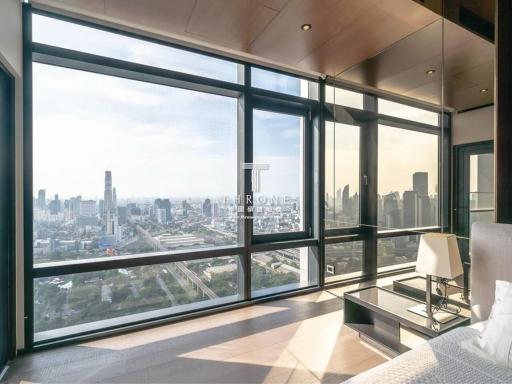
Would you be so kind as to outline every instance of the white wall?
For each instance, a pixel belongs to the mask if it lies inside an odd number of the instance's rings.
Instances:
[[[452,128],[452,145],[456,145],[482,141],[493,140],[494,134],[494,106],[489,106],[487,107],[481,108],[466,112],[454,114]]]
[[[15,78],[15,158],[16,175],[15,179],[16,189],[16,302],[16,314],[17,324],[16,342],[17,348],[24,348],[24,333],[23,328],[24,323],[23,270],[23,174],[22,170],[23,164],[22,142],[23,144],[22,127],[23,110],[22,105],[22,83],[23,61],[22,36],[22,5],[20,0],[0,0],[0,61]]]

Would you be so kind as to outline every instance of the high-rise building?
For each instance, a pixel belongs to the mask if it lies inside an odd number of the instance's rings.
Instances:
[[[157,209],[161,209],[165,210],[166,222],[171,220],[171,204],[169,199],[163,199],[157,198],[154,202],[155,208]]]
[[[80,206],[79,211],[80,216],[89,217],[95,217],[96,215],[96,201],[92,200],[83,200],[79,202]]]
[[[342,211],[344,215],[348,216],[352,216],[352,203],[350,199],[349,192],[349,186],[348,184],[343,188],[342,197]]]
[[[405,191],[403,194],[403,224],[405,228],[412,228],[416,227],[420,224],[418,220],[419,216],[418,214],[419,206],[418,193],[415,191]]]
[[[429,196],[419,196],[419,208],[418,212],[419,220],[419,225],[423,227],[427,227],[432,225],[433,224],[431,218],[431,205]]]
[[[383,214],[385,219],[384,223],[385,227],[394,229],[395,228],[400,228],[400,212],[398,203],[399,201],[399,193],[395,192],[384,196],[383,201]]]
[[[413,190],[417,192],[419,197],[420,196],[428,196],[428,173],[426,172],[415,172],[413,175]]]
[[[113,210],[116,211],[117,207],[117,196],[116,189],[117,188],[113,187]]]
[[[39,209],[44,210],[46,209],[46,193],[45,189],[39,189],[38,193],[37,206]]]
[[[61,209],[61,203],[59,199],[59,195],[57,194],[55,194],[54,198],[55,199],[50,202],[50,214],[53,215],[57,215],[60,213]]]
[[[206,198],[203,204],[203,209],[202,207],[203,213],[203,215],[206,217],[212,217],[212,207],[211,202],[209,198]]]
[[[120,234],[119,229],[118,218],[115,205],[117,197],[114,194],[112,186],[112,176],[111,171],[105,171],[104,193],[103,210],[103,220],[105,227],[105,234],[108,236],[114,236],[116,240],[120,239]]]
[[[336,194],[335,209],[337,210],[341,210],[342,208],[342,192],[341,188],[340,188],[336,190]]]

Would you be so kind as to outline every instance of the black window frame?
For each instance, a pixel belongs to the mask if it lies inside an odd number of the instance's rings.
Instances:
[[[319,256],[319,236],[313,234],[312,228],[317,227],[318,223],[313,223],[313,208],[312,197],[315,188],[312,182],[314,156],[313,141],[313,118],[318,119],[319,101],[312,99],[251,87],[251,68],[256,67],[313,82],[319,82],[318,78],[309,78],[185,46],[112,27],[41,9],[28,4],[23,4],[24,66],[24,185],[25,189],[24,208],[25,232],[24,236],[25,256],[25,337],[27,350],[49,345],[56,345],[95,335],[115,333],[119,329],[149,326],[157,322],[209,313],[276,297],[320,289],[318,282]],[[112,259],[92,259],[34,264],[32,236],[33,229],[32,138],[32,63],[39,63],[106,75],[237,98],[239,107],[238,126],[238,164],[252,161],[252,116],[255,108],[281,113],[299,113],[304,116],[304,215],[304,231],[252,236],[252,220],[239,220],[239,245],[162,253],[138,254]],[[173,261],[182,261],[240,255],[238,275],[240,300],[221,305],[206,306],[200,310],[159,318],[147,318],[136,322],[124,323],[115,319],[106,319],[110,325],[94,331],[86,330],[71,335],[57,332],[49,339],[34,341],[34,316],[33,309],[34,279],[39,278],[165,263]],[[36,14],[179,49],[217,58],[238,64],[240,83],[234,83],[126,61],[34,42],[31,35],[31,14]],[[309,266],[312,284],[308,287],[253,298],[251,290],[251,255],[257,252],[293,248],[311,247],[315,257],[310,258]],[[240,195],[251,194],[251,179],[249,171],[238,175],[238,191]],[[244,201],[244,215],[251,216],[250,204]]]
[[[349,86],[334,79],[329,79],[327,84],[334,87],[343,88],[364,94],[364,108],[361,109],[323,102],[324,118],[324,128],[325,132],[325,121],[360,126],[360,214],[360,222],[358,226],[324,229],[323,248],[328,244],[357,241],[363,241],[363,267],[359,277],[355,278],[351,277],[352,273],[347,277],[340,275],[328,282],[325,269],[325,254],[322,261],[323,265],[323,284],[332,286],[370,279],[391,273],[412,271],[414,267],[406,265],[399,265],[383,269],[377,267],[377,243],[379,239],[397,237],[429,232],[443,232],[449,230],[450,194],[451,164],[451,116],[450,112],[423,103],[384,93],[362,89],[356,86]],[[438,182],[439,188],[438,225],[429,227],[408,228],[389,230],[379,229],[377,218],[378,175],[378,137],[379,125],[384,125],[396,128],[438,135]],[[437,113],[438,117],[438,125],[432,125],[378,113],[378,99],[383,99]],[[325,175],[321,183],[325,184]],[[325,215],[325,206],[322,211]]]
[[[451,114],[438,108],[345,84],[334,80],[309,77],[181,45],[145,35],[107,26],[100,22],[92,22],[40,9],[24,2],[23,6],[24,138],[23,146],[24,168],[24,208],[25,290],[24,294],[26,350],[72,342],[85,338],[117,333],[121,330],[142,328],[174,320],[209,314],[258,302],[322,289],[326,286],[324,245],[363,240],[363,269],[360,276],[349,281],[364,281],[377,276],[377,239],[417,233],[410,228],[391,232],[377,231],[376,227],[361,225],[361,223],[377,223],[376,201],[377,191],[377,152],[378,124],[384,122],[417,129],[434,129],[443,133],[440,140],[439,163],[444,168],[439,174],[443,178],[439,192],[440,226],[424,230],[437,231],[448,228],[448,214],[450,207],[450,134]],[[32,243],[33,224],[32,145],[32,61],[53,65],[237,98],[239,107],[238,148],[238,164],[252,162],[253,109],[260,109],[280,113],[299,112],[305,116],[304,123],[304,231],[299,232],[253,235],[251,220],[239,220],[239,245],[153,255],[131,255],[114,263],[108,260],[91,260],[79,263],[63,262],[34,265]],[[193,312],[159,318],[149,318],[133,323],[117,323],[108,328],[65,336],[34,343],[33,320],[33,278],[162,263],[171,261],[192,260],[240,254],[239,281],[240,300],[219,306],[212,306]],[[31,35],[31,17],[33,13],[188,51],[233,62],[239,65],[239,76],[244,82],[234,83],[85,53],[32,42]],[[324,224],[325,170],[325,120],[360,126],[360,211],[360,226],[326,229]],[[253,253],[310,246],[312,256],[309,261],[311,286],[290,291],[253,298],[251,290],[251,257]],[[253,67],[318,83],[318,95],[311,99],[258,88],[251,85],[251,71]],[[442,123],[437,127],[385,115],[378,115],[377,102],[379,97],[439,113]],[[325,88],[326,84],[362,93],[364,98],[364,109],[360,109],[325,103]],[[250,172],[246,171],[238,180],[238,194],[252,195]],[[244,215],[252,216],[251,204],[244,201]],[[342,278],[331,284],[342,284],[348,282]]]

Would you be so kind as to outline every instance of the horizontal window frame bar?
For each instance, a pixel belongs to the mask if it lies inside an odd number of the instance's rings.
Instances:
[[[251,244],[251,253],[256,253],[268,251],[297,248],[306,247],[318,246],[319,242],[317,239],[312,238],[306,239],[288,240],[268,242],[256,243]]]
[[[441,135],[441,127],[418,122],[400,118],[382,114],[378,114],[378,124],[387,126],[397,128],[420,132],[429,134],[433,134],[439,136]]]
[[[369,121],[374,120],[378,118],[378,114],[374,112],[366,110],[335,104],[328,103],[324,103],[324,121],[327,122],[351,125],[355,126],[359,126],[363,123]]]
[[[360,226],[352,226],[354,227],[338,228],[333,228],[325,229],[324,232],[324,237],[337,237],[351,235],[357,235],[364,234],[367,230],[364,228]]]
[[[171,253],[155,253],[118,256],[114,259],[110,257],[65,261],[46,263],[34,264],[33,269],[33,278],[38,278],[49,277],[80,273],[92,272],[122,268],[126,268],[175,262],[198,260],[218,257],[242,255],[244,251],[244,247],[238,246],[231,246],[219,248],[208,248],[175,252]]]
[[[413,228],[401,229],[385,230],[377,232],[377,239],[391,238],[396,237],[404,236],[421,235],[425,233],[437,233],[441,232],[441,226],[432,226],[430,227],[425,227]]]
[[[359,234],[344,235],[336,236],[326,237],[324,241],[325,246],[326,245],[337,244],[351,242],[362,241],[367,240],[371,238],[371,235],[367,233],[361,233]]]
[[[406,273],[415,272],[416,265],[416,261],[414,262],[410,262],[392,265],[380,267],[377,268],[377,276],[380,278],[387,277],[399,274]]]
[[[252,98],[253,108],[267,110],[272,112],[299,115],[305,115],[314,109],[318,108],[319,104],[319,101],[286,94],[257,88],[249,87]]]
[[[471,209],[470,208],[469,213],[482,213],[489,212],[493,212],[496,210],[493,208],[478,208],[476,209]]]
[[[241,96],[244,90],[243,85],[184,73],[126,61],[52,46],[39,43],[32,43],[32,61],[38,63],[99,74],[166,86],[236,98]]]

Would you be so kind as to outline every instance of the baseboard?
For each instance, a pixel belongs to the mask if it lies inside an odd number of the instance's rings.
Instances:
[[[1,383],[3,379],[7,372],[9,368],[9,365],[5,365],[5,366],[0,373],[0,381]]]

